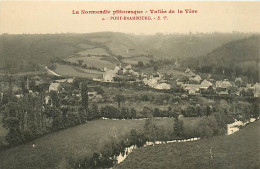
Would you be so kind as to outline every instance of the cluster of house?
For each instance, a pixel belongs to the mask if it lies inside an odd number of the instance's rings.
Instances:
[[[209,75],[207,79],[202,80],[202,78],[194,73],[189,69],[188,69],[184,72],[187,73],[189,76],[189,83],[186,83],[179,81],[179,79],[176,80],[176,85],[180,87],[186,91],[190,94],[199,94],[204,92],[207,91],[207,93],[213,92],[214,93],[221,95],[228,95],[231,88],[233,87],[237,87],[237,92],[234,94],[239,95],[241,95],[241,92],[251,90],[253,93],[255,98],[256,97],[260,97],[260,83],[257,83],[252,86],[249,84],[248,83],[246,87],[239,87],[239,88],[234,84],[238,82],[242,83],[242,79],[240,78],[236,78],[234,83],[226,79],[219,81],[213,81],[215,80],[210,78],[211,76]]]
[[[107,70],[106,68],[104,69],[105,71],[103,75],[102,79],[94,79],[92,80],[107,82],[115,82],[117,78],[118,79],[127,79],[128,82],[139,82],[156,89],[170,89],[171,86],[168,84],[166,82],[163,77],[164,77],[162,74],[158,73],[159,72],[149,75],[142,73],[141,74],[132,70],[132,66],[130,65],[126,65],[125,67],[121,67],[121,65],[119,66],[114,66],[116,67],[112,70]]]
[[[50,100],[50,95],[49,93],[53,92],[60,93],[65,90],[64,86],[67,84],[71,84],[74,82],[74,78],[67,78],[65,79],[61,79],[53,81],[54,82],[48,81],[47,84],[48,90],[45,91],[46,94],[45,99],[45,103],[47,104]],[[103,99],[103,98],[93,87],[89,87],[88,95],[90,100],[94,102],[97,102]],[[12,88],[13,92],[17,98],[19,98],[23,97],[23,93],[20,86],[15,84],[13,84]],[[28,77],[26,80],[25,87],[30,94],[35,95],[39,94],[37,91],[33,92],[32,87],[31,85],[30,87],[30,81]],[[33,78],[35,82],[35,86],[38,86],[44,83],[46,81],[37,76],[33,77]],[[73,90],[72,95],[76,97],[81,97],[81,93],[80,90]],[[8,86],[7,84],[3,85],[4,84],[0,84],[0,88],[4,88],[2,86]],[[3,92],[0,92],[0,97],[3,97]],[[5,88],[4,90],[6,90],[6,87]]]
[[[64,90],[63,84],[66,83],[72,84],[74,82],[74,78],[67,78],[69,79],[65,79],[57,80],[49,85],[49,93],[53,91],[59,93],[63,90]],[[88,96],[89,100],[96,102],[102,100],[103,97],[100,94],[99,95],[97,91],[90,87],[89,86]],[[72,95],[77,97],[81,97],[81,92],[79,91],[73,91]],[[46,100],[47,98],[46,102],[51,98],[47,97]]]
[[[143,77],[143,82],[144,84],[153,88],[162,90],[163,89],[169,89],[171,88],[170,84],[167,84],[165,78],[164,80],[164,76],[158,72],[156,73],[155,73],[151,75],[147,76],[148,75],[143,75],[144,79]]]
[[[115,78],[120,77],[132,77],[136,78],[139,77],[139,73],[134,71],[133,69],[132,71],[132,66],[130,65],[124,66],[126,67],[121,67],[121,65],[119,66],[114,66],[116,67],[112,70],[108,70],[110,69],[104,68],[105,73],[104,71],[102,78],[96,79],[92,79],[96,81],[110,82],[114,82]]]
[[[189,75],[189,81],[199,83],[202,79],[200,76],[194,73],[188,68],[185,70],[185,73]]]

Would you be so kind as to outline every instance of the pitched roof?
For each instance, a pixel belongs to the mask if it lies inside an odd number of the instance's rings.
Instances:
[[[201,87],[204,88],[209,88],[207,87],[212,86],[212,83],[205,79],[206,80],[203,80],[202,84],[201,82]]]
[[[216,87],[223,88],[233,87],[232,86],[232,85],[229,81],[225,80],[226,81],[216,81]]]

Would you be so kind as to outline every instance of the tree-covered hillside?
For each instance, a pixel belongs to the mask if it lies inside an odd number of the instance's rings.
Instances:
[[[232,76],[236,77],[241,76],[247,76],[250,82],[254,82],[259,81],[260,51],[260,35],[253,35],[253,36],[243,39],[227,43],[209,53],[209,54],[199,57],[187,59],[183,62],[183,65],[193,68],[203,73],[222,74],[226,75],[230,77]]]

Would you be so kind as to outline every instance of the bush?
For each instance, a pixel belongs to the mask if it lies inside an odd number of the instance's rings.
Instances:
[[[17,145],[23,142],[24,141],[21,131],[18,129],[14,129],[10,128],[8,133],[5,137],[6,141],[10,144],[8,145]]]
[[[81,121],[80,118],[79,114],[75,112],[70,112],[69,114],[68,112],[67,118],[67,122],[68,126],[75,126],[79,124],[80,124]]]
[[[24,138],[26,141],[30,141],[34,139],[34,136],[31,130],[27,129],[23,131]]]
[[[122,119],[121,113],[116,107],[110,106],[107,105],[107,106],[101,108],[100,113],[101,111],[101,116],[107,118],[115,118]]]

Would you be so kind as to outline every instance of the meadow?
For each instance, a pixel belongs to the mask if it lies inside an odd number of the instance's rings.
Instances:
[[[121,60],[123,63],[134,65],[137,65],[139,61],[141,61],[145,64],[149,63],[149,60],[153,59],[148,57],[142,56],[138,57],[131,57],[125,58]]]
[[[257,122],[248,125],[240,131],[232,135],[228,136],[218,136],[193,142],[172,143],[141,148],[136,150],[129,155],[124,162],[120,163],[116,168],[121,169],[132,169],[156,169],[160,168],[169,169],[180,169],[178,168],[187,169],[197,168],[202,169],[208,169],[212,168],[217,169],[235,169],[256,169],[260,167],[260,146],[259,142],[260,134],[259,132],[260,128],[260,121]]]
[[[91,56],[84,56],[86,57],[82,56],[84,57],[75,57],[67,58],[66,61],[68,61],[72,63],[78,63],[79,60],[82,60],[82,64],[86,64],[88,67],[93,66],[97,68],[104,69],[104,67],[108,68],[109,69],[115,69],[113,68],[117,65],[117,61],[115,60],[111,61],[113,60],[107,60],[103,57]]]
[[[57,66],[55,70],[55,72],[61,75],[66,76],[79,77],[86,78],[90,79],[97,78],[100,76],[102,76],[103,73],[99,71],[95,70],[86,69],[82,68],[76,66],[68,65],[57,64]]]
[[[98,56],[104,55],[108,56],[111,54],[108,54],[106,50],[102,48],[91,48],[93,49],[88,49],[77,53],[83,56],[91,55]]]
[[[70,163],[74,163],[75,161],[84,159],[85,157],[90,156],[95,152],[99,151],[108,143],[113,139],[121,140],[125,135],[129,133],[131,129],[135,129],[139,131],[143,131],[143,127],[145,120],[103,120],[99,120],[91,121],[81,125],[74,127],[50,134],[38,139],[31,142],[14,147],[0,152],[0,168],[7,169],[31,169],[42,168],[46,169],[51,168],[67,168]],[[155,124],[158,126],[162,126],[169,130],[173,128],[173,119],[154,119]]]

